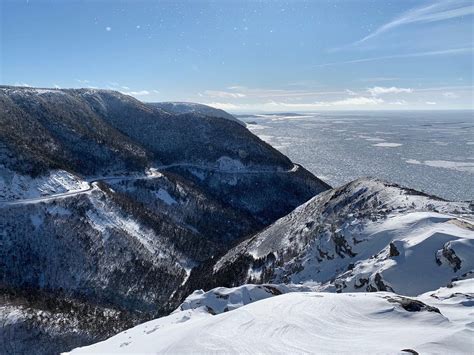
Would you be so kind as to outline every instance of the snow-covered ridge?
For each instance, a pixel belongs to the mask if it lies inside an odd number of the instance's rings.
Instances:
[[[265,230],[231,250],[214,265],[214,273],[218,274],[223,270],[229,270],[243,258],[249,258],[247,273],[237,282],[310,283],[318,286],[320,290],[328,290],[340,292],[367,291],[392,291],[403,294],[414,295],[440,287],[453,279],[464,277],[474,271],[474,226],[472,222],[472,207],[467,203],[448,202],[376,180],[358,180],[345,186],[322,193],[279,220]]]
[[[70,354],[103,353],[179,354],[200,353],[270,354],[279,353],[433,353],[470,353],[472,349],[472,338],[473,332],[471,314],[474,283],[472,279],[453,283],[449,288],[441,288],[417,297],[407,298],[388,292],[339,294],[311,292],[293,292],[272,297],[266,295],[231,311],[213,315],[203,307],[178,310],[170,315],[142,324],[97,344],[73,350]],[[246,285],[239,288],[212,290],[206,295],[221,294],[219,302],[225,303],[226,296],[231,306],[233,298],[244,299],[243,294],[257,290],[256,286]]]
[[[202,290],[197,290],[186,298],[184,302],[177,308],[174,313],[189,310],[194,310],[201,309],[213,315],[230,311],[251,303],[271,297],[290,292],[296,292],[311,291],[310,287],[299,285],[269,284],[259,285],[248,284],[232,288],[219,287],[206,292]]]
[[[10,94],[20,95],[25,94],[36,94],[40,95],[45,94],[54,94],[63,95],[64,91],[60,89],[54,88],[44,88],[30,87],[26,86],[24,87],[4,86],[0,86],[0,90],[2,90],[9,93]]]
[[[40,95],[47,94],[51,94],[66,95],[67,91],[74,90],[82,91],[83,94],[88,94],[90,95],[100,93],[100,92],[117,93],[117,91],[107,89],[85,88],[81,89],[65,88],[45,88],[25,86],[4,86],[0,85],[0,89],[9,94],[22,95],[27,95],[36,94]]]

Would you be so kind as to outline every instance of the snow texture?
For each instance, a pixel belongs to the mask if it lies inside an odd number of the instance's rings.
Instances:
[[[274,297],[263,294],[252,302],[230,311],[213,315],[204,307],[181,309],[168,316],[145,323],[123,332],[105,341],[91,346],[76,349],[69,354],[137,353],[146,354],[179,354],[202,353],[253,354],[338,353],[403,353],[411,350],[420,353],[471,353],[473,344],[472,313],[473,279],[457,282],[449,288],[444,288],[413,298],[401,297],[390,292],[337,294],[312,292],[293,292]],[[234,289],[211,291],[207,294],[217,293],[228,298],[235,306],[235,299],[250,293],[256,296],[255,286],[246,285]],[[196,298],[195,293],[190,299]]]

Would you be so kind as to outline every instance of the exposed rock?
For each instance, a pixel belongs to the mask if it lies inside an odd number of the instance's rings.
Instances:
[[[396,247],[394,243],[390,243],[389,246],[390,250],[389,248],[389,257],[393,257],[401,255],[400,254],[400,253]]]
[[[400,296],[387,296],[386,299],[391,303],[396,303],[400,305],[404,309],[409,312],[422,312],[420,311],[435,312],[441,314],[440,310],[438,308],[430,306],[418,300],[412,299],[406,297]]]

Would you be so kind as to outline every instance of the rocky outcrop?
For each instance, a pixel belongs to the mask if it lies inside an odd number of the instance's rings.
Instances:
[[[339,188],[322,193],[259,233],[235,247],[214,263],[211,267],[215,279],[222,285],[229,286],[249,282],[316,282],[321,289],[339,292],[364,291],[390,291],[411,295],[416,295],[427,290],[445,285],[454,278],[459,277],[474,267],[469,255],[474,249],[474,235],[468,218],[474,214],[469,203],[448,202],[388,183],[372,179],[360,179]],[[239,270],[233,276],[229,270]],[[427,257],[430,253],[437,258]],[[187,282],[193,283],[192,276]]]

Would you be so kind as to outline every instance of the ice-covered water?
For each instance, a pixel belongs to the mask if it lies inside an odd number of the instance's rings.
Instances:
[[[337,186],[363,176],[377,177],[451,200],[474,200],[474,111],[414,111],[410,112],[345,112],[315,113],[304,115],[285,114],[271,115],[253,115],[239,118],[247,122],[250,130],[300,164],[333,186]]]

